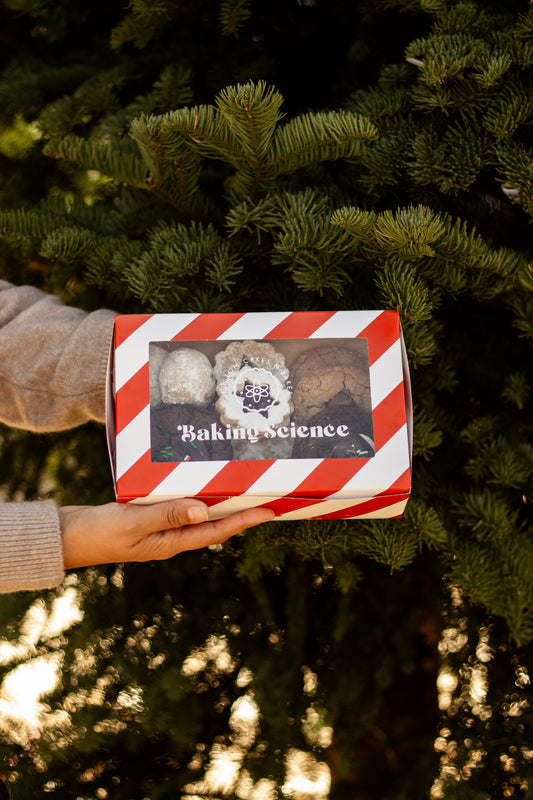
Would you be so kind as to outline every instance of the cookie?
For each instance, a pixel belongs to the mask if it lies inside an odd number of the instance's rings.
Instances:
[[[232,441],[233,458],[236,460],[267,460],[288,459],[292,457],[293,440],[288,438],[274,438],[268,439],[263,437],[258,442],[252,442],[245,440],[236,440]]]
[[[161,399],[164,404],[180,404],[189,403],[207,407],[214,397],[215,391],[215,382],[212,365],[207,356],[199,351],[188,348],[181,348],[169,352],[161,367],[159,374],[159,382],[161,394]]]
[[[352,402],[365,412],[370,413],[371,409],[370,386],[370,377],[368,372],[355,366],[336,365],[330,367],[311,370],[295,385],[293,396],[294,412],[294,418],[297,423],[307,422],[312,416],[323,410],[330,401],[338,395],[346,397],[348,401]]]
[[[372,416],[353,404],[333,403],[309,419],[306,424],[309,434],[308,438],[299,437],[295,442],[292,454],[293,458],[371,458],[374,454]]]
[[[154,344],[150,344],[149,353],[149,375],[150,397],[150,402],[153,406],[162,402],[159,378],[161,368],[168,355],[168,351]]]
[[[213,425],[216,431],[220,429],[220,420],[213,408],[204,408],[190,404],[176,404],[174,405],[162,405],[151,410],[151,461],[162,462],[228,460],[232,458],[231,442],[217,437],[213,434]]]
[[[283,383],[289,379],[289,371],[286,366],[284,356],[280,353],[269,343],[252,340],[246,340],[241,342],[237,341],[232,342],[222,351],[215,355],[215,362],[214,373],[217,383],[223,382],[231,374],[235,373],[248,366],[266,370],[275,376]]]
[[[323,368],[328,369],[335,366],[350,366],[363,367],[362,360],[353,350],[343,347],[327,344],[303,351],[295,360],[292,366],[291,371],[293,385],[295,385],[306,376],[308,372]]]
[[[219,397],[215,405],[223,424],[235,428],[254,429],[259,436],[271,428],[289,423],[292,408],[291,393],[282,380],[267,369],[251,366],[245,366],[237,371],[230,371],[224,380],[217,384],[217,393]]]

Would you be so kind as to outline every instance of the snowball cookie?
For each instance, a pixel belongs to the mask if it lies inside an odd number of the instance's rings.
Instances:
[[[159,380],[162,403],[167,404],[178,404],[189,403],[200,406],[207,406],[214,397],[215,389],[215,381],[211,364],[207,356],[200,352],[189,348],[180,348],[169,353],[162,366],[159,375]]]
[[[152,406],[158,405],[162,402],[159,378],[161,368],[168,355],[166,350],[154,344],[150,344],[149,353],[149,376],[150,398],[150,402]]]

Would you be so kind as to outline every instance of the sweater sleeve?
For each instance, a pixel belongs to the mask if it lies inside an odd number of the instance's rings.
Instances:
[[[18,287],[0,280],[0,421],[10,426],[38,432],[65,430],[90,420],[105,421],[105,377],[113,324],[113,311],[103,310],[90,313],[65,305],[56,297],[27,286]]]
[[[57,508],[53,501],[0,503],[0,592],[5,593],[23,590],[38,590],[50,588],[59,584],[64,579],[64,573],[60,526]]]
[[[90,420],[105,421],[105,378],[113,324],[113,312],[104,310],[88,313],[65,305],[56,297],[27,286],[15,287],[4,281],[0,281],[0,421],[10,426],[37,432],[65,430]],[[0,503],[0,593],[51,588],[59,584],[64,578],[63,557],[58,509],[53,501]]]

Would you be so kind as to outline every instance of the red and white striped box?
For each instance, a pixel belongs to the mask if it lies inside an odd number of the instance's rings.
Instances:
[[[108,380],[107,435],[117,501],[149,504],[176,497],[198,497],[210,506],[212,519],[251,507],[266,506],[275,510],[280,520],[401,517],[411,490],[412,414],[409,372],[397,311],[367,311],[122,315],[116,317]],[[313,420],[289,418],[258,437],[263,442],[269,435],[276,444],[285,439],[283,457],[232,455],[221,460],[195,460],[188,455],[178,462],[174,449],[167,447],[164,460],[152,450],[151,424],[162,399],[154,397],[153,346],[168,352],[184,348],[202,352],[214,366],[215,356],[233,342],[250,343],[269,344],[282,354],[290,376],[284,385],[291,397],[291,415],[295,412],[292,401],[317,394],[317,403],[348,405],[354,400],[344,390],[333,399],[321,395],[322,380],[327,390],[330,377],[344,368],[336,361],[329,369],[323,354],[332,348],[354,351],[362,375],[366,374],[371,429],[361,436],[347,425],[315,425]],[[245,423],[238,428],[228,420],[196,430],[193,426],[179,426],[200,450],[202,440],[219,437],[236,447],[233,437],[255,443],[257,430]],[[306,393],[292,384],[297,357],[322,347],[318,380],[321,386]],[[333,456],[323,455],[332,435],[338,445]],[[306,458],[307,441],[319,451]],[[261,387],[270,400],[275,388]],[[343,409],[337,405],[335,419],[342,419]],[[251,365],[248,358],[232,369]],[[363,440],[370,443],[368,448],[355,446]],[[261,363],[261,375],[270,365]],[[216,391],[210,409],[215,411]],[[289,447],[300,455],[286,454]]]

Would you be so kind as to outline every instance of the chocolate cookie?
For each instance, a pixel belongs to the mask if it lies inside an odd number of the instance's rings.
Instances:
[[[368,458],[374,455],[372,416],[353,404],[334,403],[313,416],[308,421],[305,426],[309,433],[308,437],[298,437],[295,442],[292,458]]]
[[[364,412],[371,413],[370,377],[368,372],[355,366],[336,365],[328,368],[322,368],[311,370],[295,385],[293,399],[295,421],[299,423],[307,421],[314,415],[323,410],[330,401],[338,395],[344,395]]]
[[[231,460],[232,456],[231,442],[221,438],[223,430],[220,426],[220,420],[212,408],[203,408],[190,404],[177,404],[173,405],[164,405],[151,409],[151,461],[164,462]]]

